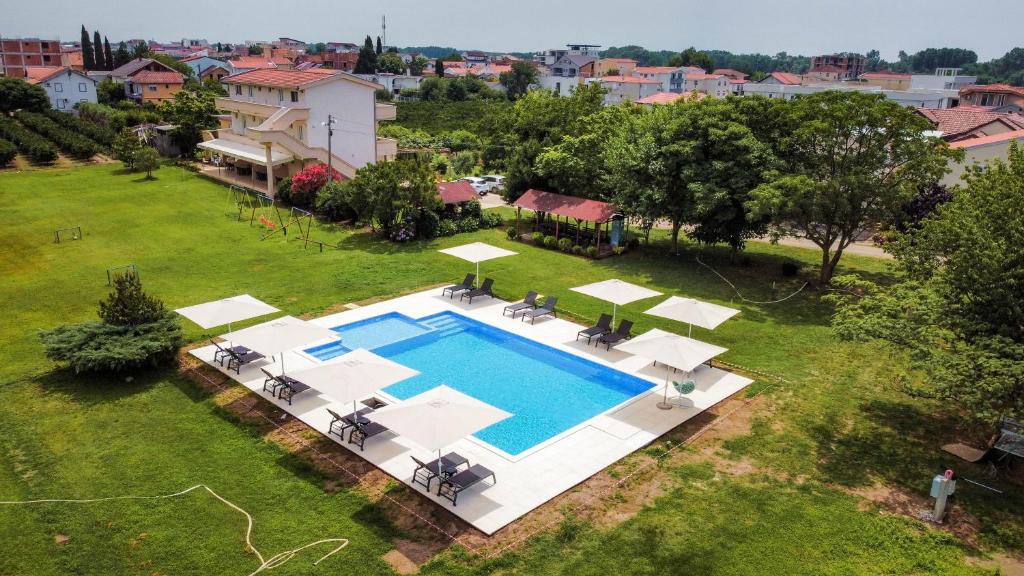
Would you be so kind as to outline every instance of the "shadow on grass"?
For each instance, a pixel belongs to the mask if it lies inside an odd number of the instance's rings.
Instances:
[[[353,231],[337,243],[337,248],[345,250],[352,250],[379,255],[390,255],[408,253],[420,253],[432,250],[434,246],[433,241],[421,240],[403,243],[390,242],[368,231]]]
[[[60,367],[37,378],[40,386],[48,393],[66,394],[73,402],[85,406],[115,402],[141,392],[145,392],[161,381],[173,378],[175,373],[169,369],[147,371],[127,372],[120,374],[76,374],[70,369]]]

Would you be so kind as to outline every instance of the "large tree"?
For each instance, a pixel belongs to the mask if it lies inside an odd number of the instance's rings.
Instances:
[[[96,64],[95,54],[89,34],[84,25],[82,25],[80,42],[83,60],[83,67],[88,71],[95,70],[97,69]]]
[[[443,78],[445,75],[445,67],[444,60],[438,57],[435,61],[434,70],[436,78]]]
[[[106,70],[108,69],[104,54],[102,41],[98,31],[94,31],[93,36],[92,46],[94,54],[95,70]]]
[[[383,48],[381,38],[380,36],[377,36],[376,41],[376,45],[375,52],[377,56],[380,56],[383,52]]]
[[[161,115],[170,123],[176,126],[171,135],[177,145],[184,151],[192,150],[198,142],[202,141],[202,131],[215,129],[219,125],[216,117],[217,111],[212,94],[202,89],[196,90],[185,89],[176,93],[173,100],[163,103],[160,108]]]
[[[374,49],[373,41],[370,36],[366,36],[363,47],[360,50],[354,69],[355,74],[373,74],[376,70],[377,55]]]
[[[506,92],[510,100],[515,100],[521,97],[527,93],[530,86],[537,83],[539,74],[537,68],[532,63],[525,61],[517,61],[512,63],[510,72],[504,72],[499,75],[499,81],[506,88]]]
[[[409,74],[416,76],[421,76],[426,67],[429,63],[429,61],[421,56],[416,56],[410,61],[409,66]]]
[[[956,190],[951,200],[894,243],[886,245],[894,254],[901,276],[895,284],[883,287],[852,277],[836,278],[844,290],[832,298],[840,304],[833,323],[839,335],[849,339],[879,339],[891,345],[894,351],[909,354],[913,365],[926,378],[906,378],[923,382],[910,390],[952,401],[957,408],[983,422],[992,423],[1004,414],[1024,417],[1024,289],[1024,258],[1021,251],[1024,235],[1024,150],[1012,145],[1007,163],[996,161],[983,170],[968,171],[965,186]]]
[[[920,186],[936,181],[947,171],[947,163],[954,154],[940,139],[923,135],[932,127],[924,118],[910,109],[877,94],[829,91],[798,98],[786,107],[792,129],[781,145],[787,152],[787,168],[782,174],[753,191],[748,206],[754,218],[771,217],[776,237],[787,235],[805,237],[822,250],[819,280],[822,285],[828,284],[845,249],[863,233],[880,223],[890,221],[904,203],[912,197]]]
[[[712,58],[706,53],[698,50],[693,47],[689,47],[676,57],[672,57],[669,61],[669,65],[674,66],[686,66],[699,67],[703,69],[707,72],[711,72],[715,68],[715,64]]]
[[[376,68],[377,72],[395,74],[403,74],[405,71],[405,63],[397,53],[387,52],[377,57]]]
[[[47,95],[41,86],[30,84],[21,78],[5,77],[0,77],[0,112],[7,113],[19,110],[25,110],[35,112],[44,112],[52,106]]]
[[[428,163],[413,160],[374,163],[358,170],[348,190],[348,203],[357,213],[360,220],[370,222],[373,228],[383,236],[391,238],[398,229],[408,222],[417,220],[421,212],[427,210],[434,211],[440,208],[433,171]]]
[[[105,66],[105,70],[111,70],[115,67],[114,62],[114,58],[111,49],[109,41],[106,37],[104,37],[103,44],[104,60]]]

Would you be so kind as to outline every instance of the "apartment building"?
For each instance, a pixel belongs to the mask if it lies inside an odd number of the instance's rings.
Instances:
[[[685,75],[684,90],[690,92],[695,92],[720,98],[726,97],[732,93],[731,79],[723,74],[709,74],[700,72],[698,73],[690,73]]]
[[[599,78],[591,78],[588,82],[599,83],[605,91],[604,102],[606,106],[615,105],[624,102],[634,102],[655,94],[661,90],[661,83],[657,80],[641,78],[634,76],[606,76]]]
[[[845,54],[832,54],[813,57],[811,67],[808,74],[813,75],[818,74],[829,80],[848,80],[855,79],[865,72],[865,60],[864,56]]]
[[[552,67],[557,61],[566,56],[587,56],[591,57],[596,61],[599,57],[600,45],[578,44],[568,44],[565,49],[549,49],[534,56],[534,62],[539,66]]]
[[[985,107],[997,112],[1014,112],[1019,113],[1024,111],[1024,88],[1012,86],[1005,84],[991,84],[987,85],[976,85],[966,86],[960,89],[959,93],[961,104]]]
[[[685,77],[688,73],[695,72],[704,72],[697,68],[662,66],[637,66],[630,75],[649,80],[655,80],[661,84],[661,91],[680,93],[684,90]]]
[[[263,69],[244,72],[222,79],[229,96],[216,99],[216,106],[230,117],[230,126],[209,134],[207,140],[199,144],[200,148],[224,158],[235,170],[229,174],[209,174],[234,183],[242,183],[273,196],[278,181],[297,172],[309,161],[328,162],[345,177],[352,178],[357,169],[374,162],[392,160],[397,154],[397,141],[376,138],[378,121],[395,119],[395,106],[375,103],[375,92],[381,85],[343,72],[320,68],[305,70],[285,70]],[[328,144],[328,118],[333,120],[333,137]]]
[[[0,76],[7,76],[21,78],[26,77],[27,67],[51,67],[62,66],[61,47],[59,41],[34,38],[17,39],[13,38],[0,38]]]
[[[625,58],[603,58],[598,60],[595,66],[595,76],[600,77],[610,75],[633,76],[638,63],[636,60]]]

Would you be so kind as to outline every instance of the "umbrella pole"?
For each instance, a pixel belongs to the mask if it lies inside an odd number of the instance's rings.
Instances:
[[[663,400],[657,404],[657,408],[664,410],[669,410],[673,408],[673,405],[667,401],[667,391],[669,383],[670,371],[672,368],[665,363],[666,371],[666,375]]]
[[[439,482],[438,493],[439,495],[441,490],[442,474],[441,450],[441,448],[438,448],[437,471],[438,478]]]
[[[688,337],[692,337],[692,324],[689,324],[688,333]]]
[[[614,326],[616,315],[617,308],[617,304],[613,303],[613,311],[612,324],[610,325]]]
[[[474,286],[477,284],[475,283],[479,281],[479,262],[476,262],[476,276],[474,279]]]

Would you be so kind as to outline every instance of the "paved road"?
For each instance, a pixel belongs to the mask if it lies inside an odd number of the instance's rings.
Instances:
[[[844,254],[852,254],[887,259],[892,259],[892,255],[884,252],[882,248],[871,242],[855,242],[844,250]],[[789,246],[812,249],[813,250],[821,250],[819,246],[808,240],[803,238],[786,237],[779,240],[778,244]],[[765,243],[770,243],[769,239],[766,238],[762,239],[754,239],[753,241]]]

